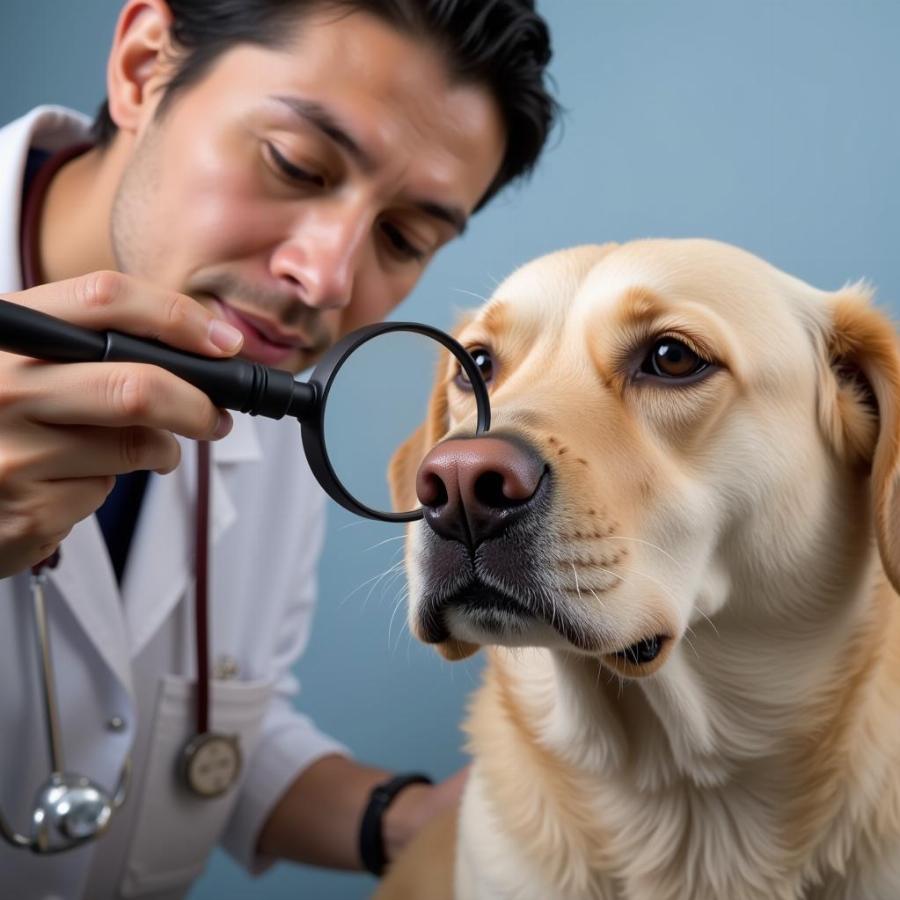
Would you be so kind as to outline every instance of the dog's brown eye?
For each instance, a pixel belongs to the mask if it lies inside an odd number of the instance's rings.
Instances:
[[[677,340],[669,338],[665,338],[657,341],[653,346],[641,366],[641,372],[667,379],[683,379],[697,374],[707,368],[709,363],[685,344]]]
[[[494,362],[490,351],[482,347],[468,349],[468,350],[480,372],[486,384],[490,384],[494,375]],[[463,369],[459,367],[454,381],[457,386],[464,390],[471,390],[471,383],[467,375]]]

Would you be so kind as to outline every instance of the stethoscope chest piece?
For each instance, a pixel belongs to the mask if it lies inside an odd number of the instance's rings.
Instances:
[[[32,849],[40,853],[54,853],[92,839],[103,833],[111,820],[114,804],[104,790],[84,776],[68,774],[53,773],[51,777],[39,790],[35,800],[32,816]]]
[[[214,732],[206,732],[194,735],[187,743],[181,753],[180,764],[182,782],[196,795],[205,798],[212,798],[224,794],[237,782],[242,768],[242,756],[237,736],[227,735]]]

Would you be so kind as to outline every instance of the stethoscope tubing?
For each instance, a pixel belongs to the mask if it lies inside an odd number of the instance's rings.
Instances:
[[[32,574],[32,602],[41,675],[42,698],[51,768],[52,772],[61,773],[65,772],[56,688],[55,674],[52,657],[51,640],[48,627],[44,587],[46,580],[45,570]]]
[[[99,837],[107,828],[115,811],[122,805],[127,797],[131,778],[131,756],[126,755],[112,796],[82,776],[73,776],[66,774],[50,631],[46,607],[45,587],[47,578],[46,567],[40,566],[30,574],[33,619],[40,674],[42,701],[50,767],[50,772],[38,795],[43,797],[48,789],[64,791],[72,787],[89,788],[102,798],[105,809],[96,827],[89,834],[69,836],[63,843],[54,843],[48,836],[48,830],[56,825],[45,821],[47,811],[36,804],[32,813],[32,836],[20,834],[8,823],[0,810],[0,837],[12,846],[39,854],[53,854],[73,849]]]

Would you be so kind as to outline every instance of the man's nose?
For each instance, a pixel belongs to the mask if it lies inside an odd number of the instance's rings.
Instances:
[[[435,532],[443,537],[461,542],[473,548],[489,537],[495,536],[518,520],[527,512],[543,481],[546,465],[536,451],[522,441],[505,437],[488,436],[479,438],[447,440],[433,448],[422,462],[417,473],[416,490],[427,522]]]
[[[340,308],[347,306],[352,298],[354,283],[370,227],[362,214],[352,209],[345,209],[335,205],[332,209],[305,216],[292,233],[276,247],[270,262],[272,275],[296,288],[305,304],[319,309]]]

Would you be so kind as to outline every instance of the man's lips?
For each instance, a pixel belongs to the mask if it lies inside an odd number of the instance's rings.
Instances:
[[[236,309],[223,301],[216,299],[215,304],[223,319],[238,329],[244,335],[244,342],[241,352],[241,356],[269,365],[276,366],[284,362],[293,354],[299,351],[307,351],[312,349],[311,344],[304,336],[289,333],[282,330],[272,321]]]

